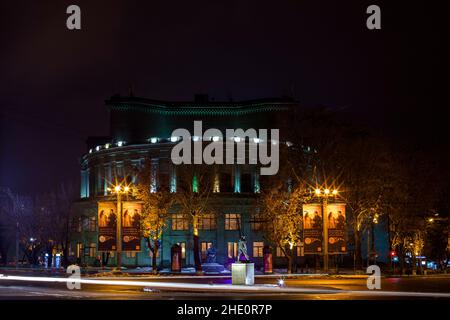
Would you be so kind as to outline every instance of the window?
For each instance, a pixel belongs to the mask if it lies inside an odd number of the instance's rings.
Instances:
[[[96,243],[91,243],[89,247],[89,257],[93,258],[96,257]]]
[[[81,258],[83,254],[83,244],[81,243],[77,243],[76,256],[77,258]]]
[[[181,214],[172,214],[172,230],[188,230],[188,221],[185,215]]]
[[[178,244],[181,248],[181,258],[184,259],[186,258],[186,242],[179,242]]]
[[[73,247],[72,244],[69,244],[68,251],[68,255],[72,257],[75,256],[76,253],[73,251]]]
[[[304,256],[303,247],[304,246],[296,246],[296,255],[299,257]]]
[[[225,230],[239,230],[240,228],[240,214],[225,214]]]
[[[264,243],[262,242],[253,242],[253,256],[254,258],[259,257],[263,257],[263,251]]]
[[[89,230],[89,218],[87,217],[83,217],[82,220],[82,230],[85,231]]]
[[[238,243],[234,242],[228,242],[228,258],[237,258],[238,254]]]
[[[81,229],[82,224],[81,226],[81,219],[80,217],[76,217],[72,219],[71,228],[73,232],[79,232],[83,231]]]
[[[201,242],[201,252],[202,260],[206,260],[207,258],[207,250],[212,247],[212,242]]]
[[[96,217],[92,217],[88,218],[88,231],[93,232],[95,232],[97,229],[97,222]]]
[[[203,214],[201,218],[199,220],[199,229],[202,230],[215,230],[216,228],[216,222],[215,215],[210,213],[208,214]]]
[[[136,252],[134,251],[126,251],[126,257],[129,258],[135,258],[136,256]]]
[[[276,256],[279,257],[285,257],[285,255],[281,249],[282,248],[278,247],[276,249]]]
[[[252,214],[250,222],[252,231],[261,231],[263,226],[262,214],[258,213],[253,213],[255,214]]]

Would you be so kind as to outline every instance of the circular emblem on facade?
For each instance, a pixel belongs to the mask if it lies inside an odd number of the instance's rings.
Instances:
[[[104,241],[105,243],[106,239],[104,236],[100,236],[99,239],[99,241],[103,243]]]

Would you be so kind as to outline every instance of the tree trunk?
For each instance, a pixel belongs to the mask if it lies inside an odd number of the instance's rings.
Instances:
[[[292,274],[292,262],[293,260],[292,255],[286,255],[287,263],[287,272],[288,274]]]
[[[199,235],[199,230],[198,226],[199,222],[199,218],[198,215],[192,214],[193,218],[193,248],[194,260],[195,268],[197,273],[201,273],[202,271],[201,261],[200,256]]]
[[[415,255],[413,251],[412,254],[412,275],[416,275],[417,273],[417,260]]]
[[[194,257],[195,268],[197,273],[198,273],[202,272],[202,268],[201,263],[199,245],[199,236],[194,231],[193,239],[194,245],[193,249]]]
[[[362,268],[362,262],[361,243],[361,231],[355,230],[354,236],[355,240],[355,249],[354,247],[355,253],[355,269],[357,270],[361,270]]]
[[[110,252],[104,253],[103,251],[102,256],[102,266],[103,268],[108,265],[110,254]]]
[[[157,238],[154,238],[153,241],[154,244],[152,254],[153,252],[152,259],[152,272],[153,274],[157,274],[158,273],[157,266],[157,257],[159,249],[158,240]]]
[[[405,265],[405,259],[404,250],[402,249],[399,250],[399,256],[398,254],[400,261],[401,274],[404,275],[406,274]]]
[[[68,245],[68,241],[67,238],[64,242],[64,244],[62,246],[63,252],[63,256],[62,263],[63,267],[68,267],[69,263],[68,250],[69,243]]]

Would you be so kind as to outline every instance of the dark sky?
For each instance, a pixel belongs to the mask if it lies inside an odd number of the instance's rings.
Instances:
[[[444,40],[443,27],[447,21],[446,10],[436,1],[411,2],[405,1],[244,1],[240,0],[208,1],[110,1],[47,1],[1,0],[0,8],[0,186],[8,186],[19,192],[32,193],[49,189],[59,182],[79,179],[79,157],[86,151],[84,141],[88,135],[108,135],[107,113],[103,101],[115,93],[127,94],[130,84],[134,85],[136,95],[167,100],[190,100],[195,93],[206,93],[218,100],[232,98],[236,100],[271,96],[292,95],[306,105],[328,105],[336,108],[345,107],[377,126],[394,128],[398,132],[421,141],[443,142],[442,134],[447,131],[443,111],[449,104],[442,98],[448,84],[443,82]],[[71,31],[66,28],[66,8],[71,4],[80,5],[82,12],[82,31]],[[379,4],[382,11],[382,30],[372,31],[366,28],[366,9],[369,4]]]

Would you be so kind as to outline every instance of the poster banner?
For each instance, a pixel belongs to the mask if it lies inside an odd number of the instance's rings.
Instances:
[[[115,203],[111,202],[98,202],[98,251],[117,251],[116,245],[117,243],[116,239],[117,224],[117,209]]]
[[[345,253],[347,252],[346,243],[346,223],[345,208],[345,204],[328,204],[327,207],[328,231],[328,250],[330,254]]]
[[[140,221],[141,214],[142,208],[142,204],[134,202],[123,201],[122,206],[122,251],[141,251]]]
[[[303,207],[303,234],[304,250],[304,254],[321,254],[322,252],[323,231],[322,228],[322,208],[320,204],[304,204]]]

